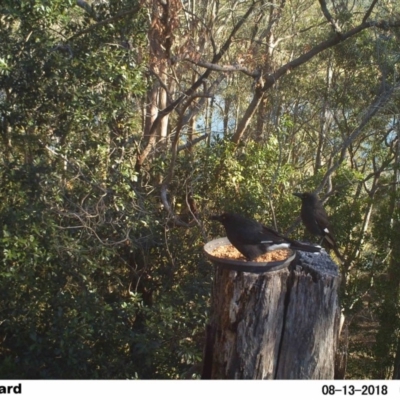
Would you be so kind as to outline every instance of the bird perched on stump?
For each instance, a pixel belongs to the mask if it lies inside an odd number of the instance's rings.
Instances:
[[[224,214],[211,216],[211,219],[218,221],[224,226],[228,239],[234,247],[250,261],[267,252],[274,250],[291,248],[295,250],[310,252],[319,252],[321,247],[317,246],[307,245],[285,237],[274,230],[256,221],[234,213],[222,213]]]
[[[333,250],[342,263],[344,258],[340,255],[337,244],[331,229],[327,214],[317,195],[310,192],[305,192],[303,193],[294,193],[292,194],[302,199],[301,216],[302,221],[309,233],[323,237],[323,242],[326,247]]]

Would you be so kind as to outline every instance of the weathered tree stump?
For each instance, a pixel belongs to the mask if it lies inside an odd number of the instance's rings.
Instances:
[[[217,264],[212,296],[212,306],[210,323],[208,327],[203,370],[203,379],[333,379],[336,349],[339,330],[340,312],[338,293],[340,278],[337,267],[326,253],[314,254],[299,252],[297,258],[286,268],[277,271],[260,273],[239,272],[225,269]]]

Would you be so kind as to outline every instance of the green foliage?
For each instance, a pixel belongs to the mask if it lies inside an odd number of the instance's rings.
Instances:
[[[276,142],[272,136],[270,142],[263,145],[254,142],[250,142],[236,151],[235,157],[231,157],[234,145],[229,142],[217,142],[210,147],[199,151],[196,155],[196,160],[190,165],[192,173],[198,177],[200,184],[196,186],[196,192],[205,193],[208,200],[208,208],[218,212],[228,210],[254,216],[258,215],[264,217],[265,212],[270,208],[269,199],[272,195],[284,190],[285,185],[293,172],[291,165],[279,165],[279,155],[276,151]]]
[[[93,25],[91,19],[84,18],[74,2],[23,2],[3,2],[1,8],[5,15],[0,33],[4,45],[0,51],[2,163],[0,218],[1,222],[0,245],[1,250],[0,291],[1,316],[0,377],[5,378],[178,378],[200,358],[211,273],[207,264],[201,267],[198,231],[190,233],[188,241],[199,250],[188,259],[187,247],[181,247],[183,233],[165,229],[163,217],[146,191],[135,190],[136,174],[130,163],[135,154],[134,132],[141,126],[136,99],[145,93],[146,83],[143,65],[138,62],[137,52],[146,47],[143,36],[145,21],[140,11],[134,15],[135,24],[116,19],[116,23],[97,27],[91,35],[79,34]],[[135,2],[113,1],[94,9],[100,18],[109,18],[137,6]],[[162,243],[180,249],[172,255]]]

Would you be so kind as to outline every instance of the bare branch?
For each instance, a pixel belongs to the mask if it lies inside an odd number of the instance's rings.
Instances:
[[[378,0],[373,0],[362,21],[363,23],[367,21],[367,20],[370,16],[373,10],[373,9],[376,4]]]
[[[167,189],[167,185],[168,184],[164,183],[161,186],[161,200],[171,220],[173,221],[174,225],[187,228],[194,225],[192,224],[188,224],[183,221],[178,217],[175,215],[172,209],[168,200]]]
[[[390,89],[383,92],[376,96],[374,100],[365,114],[364,117],[357,128],[342,144],[340,148],[332,156],[333,159],[337,154],[341,154],[339,160],[330,167],[325,174],[324,178],[319,186],[319,191],[324,186],[332,173],[337,170],[345,158],[345,155],[348,148],[358,137],[362,132],[364,128],[367,124],[390,99],[394,91],[400,89],[400,84],[390,88]]]
[[[167,96],[168,101],[171,102],[172,100],[171,95],[167,86],[161,78],[156,72],[151,69],[149,71],[151,75],[152,75],[156,78],[159,83],[159,84],[164,90]]]
[[[261,101],[264,93],[268,90],[283,76],[289,71],[302,65],[320,53],[354,36],[364,30],[374,26],[386,30],[390,27],[400,27],[400,20],[397,21],[390,22],[384,21],[367,21],[352,29],[347,32],[340,35],[336,35],[328,40],[322,42],[304,54],[280,67],[273,73],[266,76],[265,83],[260,78],[259,84],[254,92],[253,98],[246,110],[231,140],[235,143],[239,143],[250,121]]]
[[[185,110],[190,107],[192,100],[185,102],[183,110],[180,110],[180,117],[178,121],[174,139],[173,140],[171,146],[171,159],[166,177],[164,179],[161,188],[161,199],[165,208],[173,221],[175,225],[188,227],[193,225],[191,224],[187,224],[179,219],[174,213],[168,201],[167,192],[170,184],[174,175],[175,166],[177,155],[180,150],[178,144],[181,130],[193,117],[196,113],[196,110],[185,115]],[[198,113],[206,98],[211,96],[215,90],[223,80],[225,76],[220,75],[213,83],[207,92],[202,98],[201,104],[196,109]],[[182,147],[185,148],[189,148],[204,138],[208,137],[208,133],[199,138],[196,139]]]
[[[209,76],[212,71],[209,67],[197,80],[197,81],[178,98],[163,110],[160,111],[149,130],[148,137],[148,141],[142,152],[138,154],[135,168],[138,172],[150,153],[155,143],[157,129],[163,117],[175,110],[178,105],[182,103],[185,98],[192,95],[202,84]],[[217,64],[229,48],[235,35],[245,22],[253,11],[257,2],[253,2],[253,3],[244,15],[238,22],[232,30],[228,38],[217,54],[212,58],[211,64]]]
[[[263,98],[265,91],[258,87],[254,92],[252,100],[246,110],[243,117],[242,117],[234,134],[231,139],[232,142],[236,144],[239,143],[240,140],[247,127],[250,123],[252,118]]]
[[[263,89],[267,90],[275,84],[275,82],[289,71],[302,65],[320,53],[354,36],[364,30],[374,26],[384,30],[386,30],[392,27],[400,27],[400,20],[391,22],[387,21],[366,21],[345,33],[333,37],[317,45],[309,51],[284,65],[274,72],[274,73],[267,76],[266,84]]]
[[[335,20],[334,20],[327,7],[325,0],[319,0],[319,1],[321,8],[322,11],[325,17],[332,26],[334,30],[337,34],[341,34],[341,29],[337,24]]]
[[[216,49],[217,49],[214,38],[213,37],[212,32],[208,25],[205,24],[202,18],[200,18],[195,14],[187,8],[183,7],[182,9],[186,15],[187,14],[188,14],[195,18],[197,22],[201,24],[206,30],[209,36],[213,50],[213,54],[215,55],[217,51]]]
[[[245,74],[254,78],[258,77],[260,73],[257,71],[253,72],[239,65],[226,65],[222,66],[204,61],[195,61],[188,58],[186,58],[182,61],[187,61],[198,66],[210,69],[210,70],[222,72],[242,72]]]
[[[177,151],[178,153],[183,150],[187,150],[189,149],[198,143],[208,138],[209,134],[205,134],[191,141],[189,141],[185,144],[178,147]]]

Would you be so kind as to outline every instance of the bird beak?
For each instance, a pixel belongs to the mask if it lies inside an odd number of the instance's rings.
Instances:
[[[293,195],[298,197],[301,198],[302,198],[302,193],[292,193]]]

